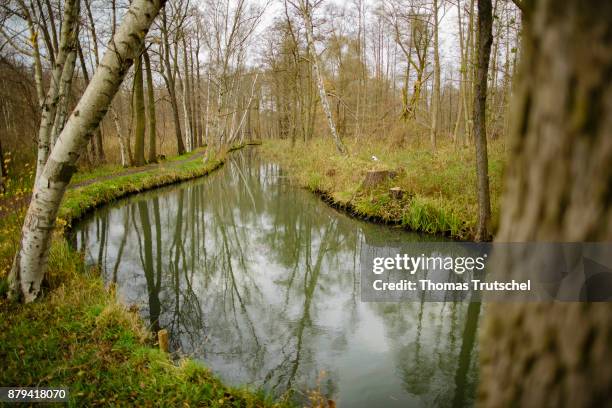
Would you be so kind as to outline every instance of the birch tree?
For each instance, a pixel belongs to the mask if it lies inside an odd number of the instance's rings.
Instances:
[[[326,117],[330,132],[333,140],[339,153],[346,155],[347,150],[338,133],[334,122],[326,92],[324,83],[319,65],[314,42],[312,12],[315,6],[308,0],[298,0],[298,3],[291,3],[299,12],[302,18],[306,33],[307,45],[309,49],[312,67],[315,75],[319,92],[320,100],[323,111]]]
[[[25,217],[20,247],[15,257],[9,277],[10,297],[14,299],[22,297],[25,302],[31,302],[41,294],[41,284],[46,273],[48,256],[56,217],[61,200],[75,170],[77,161],[105,115],[112,100],[134,60],[141,53],[145,36],[155,18],[166,0],[133,0],[124,18],[84,93],[69,118],[35,183],[31,201]],[[65,9],[77,5],[67,0]],[[62,29],[67,31],[68,21],[64,21]]]
[[[49,156],[52,141],[54,124],[56,120],[56,116],[61,99],[61,84],[68,80],[67,75],[72,76],[76,59],[72,57],[72,52],[75,45],[78,22],[80,1],[76,0],[66,0],[64,7],[63,22],[60,37],[58,54],[55,58],[55,64],[51,76],[51,80],[48,91],[42,105],[41,116],[38,138],[37,165],[35,181],[39,179]],[[56,131],[62,130],[56,127]],[[68,67],[72,63],[72,68]]]

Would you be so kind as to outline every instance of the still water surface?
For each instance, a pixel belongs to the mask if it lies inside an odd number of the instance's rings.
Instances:
[[[333,210],[310,193],[291,185],[277,165],[261,160],[253,149],[234,153],[222,169],[208,177],[136,196],[99,210],[75,227],[74,244],[85,252],[89,262],[99,264],[106,282],[115,282],[120,300],[137,307],[153,329],[168,328],[173,351],[201,360],[227,383],[264,388],[278,396],[290,389],[296,399],[304,399],[308,390],[316,389],[343,407],[472,406],[477,379],[477,328],[482,308],[477,303],[362,303],[359,298],[360,254],[432,238],[358,221]]]

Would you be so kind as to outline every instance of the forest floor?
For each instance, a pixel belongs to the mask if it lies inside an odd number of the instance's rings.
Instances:
[[[439,143],[435,153],[427,146],[405,146],[392,143],[386,140],[369,140],[365,143],[354,139],[348,142],[349,156],[342,156],[337,153],[331,140],[317,139],[306,143],[297,141],[294,145],[288,140],[264,143],[261,150],[268,159],[278,162],[281,166],[297,184],[321,195],[329,204],[343,209],[357,217],[378,222],[400,225],[408,230],[441,235],[462,240],[474,239],[478,212],[475,153],[473,146],[459,147],[449,143]],[[504,144],[499,141],[489,141],[489,173],[491,196],[493,232],[497,224],[502,186],[502,176],[505,160]],[[365,187],[366,172],[388,170],[397,174],[373,187]],[[397,186],[404,192],[401,199],[393,198],[389,190]]]
[[[156,348],[154,340],[135,311],[131,311],[116,301],[113,288],[105,288],[97,269],[86,265],[82,254],[70,247],[64,235],[64,227],[92,208],[129,194],[207,174],[223,164],[226,152],[207,161],[197,160],[202,153],[196,152],[186,157],[170,158],[166,163],[135,169],[105,168],[77,175],[75,182],[64,198],[52,244],[44,294],[39,301],[25,305],[10,302],[4,298],[8,288],[6,277],[19,242],[26,206],[14,207],[0,219],[0,386],[69,386],[71,406],[110,405],[160,406],[259,407],[291,405],[285,399],[274,401],[262,392],[226,386],[201,364],[190,360],[181,360],[178,364]],[[22,187],[23,195],[27,195],[27,188]]]

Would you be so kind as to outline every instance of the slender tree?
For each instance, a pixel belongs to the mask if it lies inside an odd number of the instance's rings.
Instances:
[[[299,0],[299,5],[293,5],[297,8],[303,20],[305,28],[307,40],[307,45],[310,51],[310,57],[312,62],[312,66],[316,79],[322,108],[327,120],[331,135],[334,142],[339,153],[343,154],[347,154],[347,150],[337,131],[333,118],[327,97],[327,95],[314,44],[314,40],[312,16],[312,5],[310,4],[310,0]]]
[[[145,141],[146,121],[144,97],[142,55],[139,55],[135,62],[133,89],[133,93],[132,97],[133,105],[134,119],[135,123],[134,130],[135,139],[134,144],[134,166],[141,166],[145,164]]]
[[[66,188],[76,168],[76,163],[106,112],[133,61],[138,57],[142,50],[144,38],[160,9],[164,4],[165,0],[134,0],[124,18],[84,93],[70,116],[34,186],[32,197],[24,222],[20,247],[15,257],[9,278],[10,288],[10,295],[13,299],[22,296],[27,303],[35,300],[41,292],[41,284],[46,273],[49,250],[57,213]],[[63,29],[69,25],[64,21]]]
[[[486,132],[486,108],[487,94],[488,72],[492,41],[492,29],[493,21],[491,0],[478,0],[478,30],[477,49],[478,57],[474,104],[474,132],[476,151],[479,215],[476,236],[477,241],[488,240],[490,236],[490,225],[491,213],[488,168],[487,137]]]
[[[430,141],[433,149],[435,150],[439,128],[439,115],[441,100],[441,72],[439,46],[439,0],[433,0],[432,9],[433,7],[433,42],[434,64],[434,70],[433,75],[434,79],[432,99]]]
[[[148,128],[148,142],[149,146],[148,155],[148,160],[151,164],[157,161],[156,144],[156,135],[157,131],[156,120],[156,112],[154,92],[154,87],[150,59],[149,54],[146,48],[143,53],[143,57],[145,65],[147,88],[147,106]]]
[[[76,60],[69,57],[74,44],[73,40],[77,31],[80,1],[76,0],[66,0],[64,7],[64,13],[58,53],[55,62],[51,76],[51,82],[46,96],[43,102],[41,119],[39,129],[36,180],[40,177],[47,161],[51,147],[53,133],[53,129],[60,100],[60,88],[62,83],[67,80],[66,76],[73,73],[66,62],[74,64]]]

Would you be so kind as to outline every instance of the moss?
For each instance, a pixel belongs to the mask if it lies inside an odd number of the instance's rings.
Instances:
[[[207,174],[223,164],[223,156],[204,164],[198,160],[185,161],[171,166],[160,166],[149,171],[107,179],[67,192],[60,210],[61,219],[51,246],[45,292],[39,301],[25,305],[9,303],[4,296],[0,296],[0,384],[26,386],[69,386],[71,406],[109,405],[159,406],[260,407],[291,405],[284,399],[274,401],[261,391],[226,386],[203,365],[191,360],[183,360],[176,364],[154,346],[153,341],[137,315],[116,302],[112,287],[106,290],[95,268],[86,267],[82,254],[72,249],[62,234],[63,227],[93,208],[129,194]],[[0,295],[6,292],[6,274],[16,251],[25,208],[0,220],[0,247],[2,258],[0,277]],[[98,171],[96,178],[105,175],[103,171]]]

